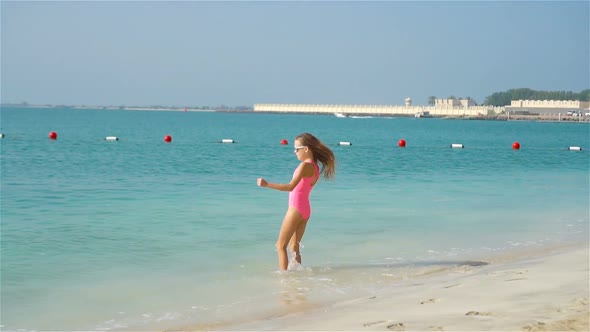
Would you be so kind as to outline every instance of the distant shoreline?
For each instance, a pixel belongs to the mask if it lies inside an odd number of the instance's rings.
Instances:
[[[426,117],[422,117],[416,120],[430,119],[428,118],[444,119],[467,120],[505,121],[528,121],[551,122],[573,122],[590,123],[590,117],[580,118],[569,116],[562,116],[560,120],[559,115],[520,115],[510,114],[509,117],[504,114],[501,115],[488,116],[482,115],[477,116],[451,115],[446,115],[442,116],[436,115],[431,115]],[[216,112],[241,113],[262,114],[286,114],[309,115],[322,115],[333,116],[333,114],[322,112],[288,112],[266,111],[245,111],[223,110],[217,110]],[[365,118],[369,117],[400,118],[414,118],[414,115],[400,114],[389,114],[377,113],[373,114],[369,113],[346,113],[344,118],[351,118],[358,117]]]
[[[153,111],[176,112],[210,112],[233,113],[260,114],[287,114],[310,115],[331,115],[333,114],[322,112],[289,112],[267,111],[255,111],[251,109],[220,109],[176,108],[172,107],[168,108],[144,107],[117,107],[101,106],[97,107],[83,106],[37,105],[1,104],[0,108],[15,108],[60,109],[89,110],[120,111]],[[534,121],[543,122],[590,123],[590,117],[576,117],[568,116],[550,115],[546,114],[542,115],[530,114],[525,115],[521,114],[510,114],[509,117],[505,114],[500,115],[487,116],[481,115],[475,116],[455,115],[446,115],[442,116],[432,115],[416,119],[419,120],[431,118],[442,119],[469,120],[504,121]],[[344,118],[365,117],[382,117],[411,118],[415,116],[404,114],[363,113],[346,113]]]
[[[164,111],[187,112],[214,112],[218,110],[214,109],[184,108],[168,107],[134,107],[136,106],[128,107],[100,106],[78,106],[44,105],[24,105],[2,104],[0,107],[3,108],[27,108],[50,109],[64,109],[87,110],[98,110],[115,111],[119,110],[126,111]]]

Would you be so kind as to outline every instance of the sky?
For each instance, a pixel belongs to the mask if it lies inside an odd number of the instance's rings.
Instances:
[[[519,2],[497,1],[228,1],[1,1],[1,71],[0,102],[5,103],[106,106],[251,106],[257,103],[399,105],[409,96],[417,106],[427,104],[429,95],[444,98],[449,96],[470,97],[481,103],[492,93],[515,88],[578,91],[590,88],[590,1]]]

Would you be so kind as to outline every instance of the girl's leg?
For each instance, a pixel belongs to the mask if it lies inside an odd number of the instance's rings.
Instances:
[[[291,238],[298,228],[298,227],[304,220],[296,209],[292,207],[289,207],[286,213],[280,230],[278,239],[276,245],[278,255],[279,269],[283,270],[287,270],[288,264],[288,257],[286,248]]]
[[[307,222],[309,220],[302,220],[304,221],[300,222],[292,236],[290,242],[290,247],[291,251],[295,256],[296,261],[300,264],[301,264],[302,260],[301,261],[300,247],[300,243],[306,228]]]

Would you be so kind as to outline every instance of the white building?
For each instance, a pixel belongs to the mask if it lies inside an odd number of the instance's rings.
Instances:
[[[560,114],[565,115],[573,113],[584,113],[590,108],[590,102],[587,102],[575,100],[512,100],[510,106],[506,106],[506,111],[511,113],[520,114],[556,115]]]

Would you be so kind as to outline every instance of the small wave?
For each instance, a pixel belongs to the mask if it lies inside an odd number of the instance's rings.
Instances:
[[[165,321],[175,320],[181,317],[182,315],[178,313],[170,312],[166,313],[165,313],[161,316],[155,319],[156,322],[160,322]]]

